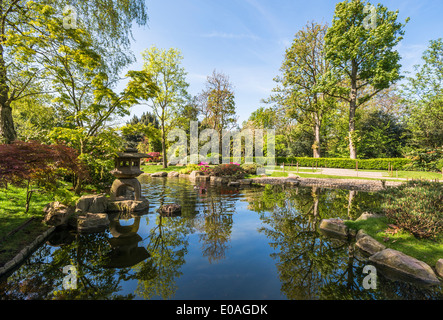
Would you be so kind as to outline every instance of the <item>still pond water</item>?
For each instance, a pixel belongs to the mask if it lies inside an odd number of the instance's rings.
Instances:
[[[100,234],[80,235],[67,231],[55,234],[0,286],[0,299],[180,299],[228,300],[371,299],[443,299],[441,288],[427,289],[417,288],[410,284],[390,281],[379,274],[376,290],[366,290],[363,286],[365,259],[354,250],[352,245],[327,238],[316,231],[321,219],[338,217],[355,219],[363,212],[377,206],[377,194],[334,189],[304,188],[287,188],[276,186],[235,188],[204,185],[196,187],[187,179],[146,178],[142,181],[143,195],[150,200],[150,211],[134,216],[122,215],[111,216],[110,230]],[[63,280],[66,276],[62,270],[66,265],[74,265],[78,273],[77,290],[63,290]],[[176,203],[182,206],[182,216],[162,217],[156,210],[162,205]]]

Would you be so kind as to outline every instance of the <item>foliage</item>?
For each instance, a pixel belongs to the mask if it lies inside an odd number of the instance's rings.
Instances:
[[[126,127],[131,128],[131,132],[122,132],[124,138],[127,142],[128,146],[135,148],[140,147],[139,151],[143,152],[152,151],[159,151],[161,147],[159,125],[159,121],[154,115],[149,112],[144,112],[140,118],[134,115],[132,119],[126,123]],[[154,132],[152,127],[159,132]],[[138,126],[143,125],[140,127]]]
[[[145,153],[154,149],[160,150],[161,147],[159,147],[160,141],[161,132],[155,125],[155,123],[145,123],[138,121],[140,122],[134,122],[128,123],[124,126],[120,128],[123,138],[126,142],[126,145],[133,148],[137,148],[139,152]],[[136,119],[136,117],[132,120]]]
[[[420,148],[436,149],[442,146],[443,136],[443,101],[442,97],[443,91],[443,39],[439,39],[430,41],[429,46],[422,55],[423,64],[415,66],[416,73],[413,77],[408,77],[407,82],[404,86],[404,94],[407,111],[409,115],[406,120],[411,133],[410,142],[411,147]]]
[[[263,166],[255,163],[249,164],[244,163],[244,164],[241,165],[241,167],[245,172],[247,174],[256,174],[258,168],[262,167]]]
[[[148,152],[147,154],[151,156],[153,158],[148,158],[144,161],[149,162],[160,162],[161,160],[161,153],[159,152]]]
[[[202,122],[202,126],[208,128],[216,130],[219,135],[219,153],[222,153],[222,144],[223,130],[227,130],[231,129],[235,126],[237,121],[235,105],[235,95],[233,86],[228,76],[223,73],[215,71],[214,69],[213,74],[207,77],[206,85],[206,89],[199,95],[198,100],[200,104],[199,108],[204,117]]]
[[[376,158],[397,158],[401,156],[401,150],[405,145],[406,142],[404,136],[406,130],[403,124],[391,114],[381,110],[370,112],[360,119],[359,133],[360,139],[357,145],[358,154],[362,158],[367,158],[371,159]]]
[[[1,71],[0,82],[0,141],[10,142],[16,139],[16,134],[10,105],[24,97],[39,95],[49,88],[47,77],[43,75],[54,60],[50,57],[61,56],[72,50],[76,51],[75,45],[80,44],[77,37],[81,34],[90,34],[94,40],[93,45],[93,51],[98,53],[98,57],[106,57],[108,68],[117,74],[131,61],[129,46],[129,36],[134,22],[139,25],[143,25],[147,22],[146,5],[142,0],[130,1],[110,0],[105,3],[99,0],[83,1],[70,1],[78,14],[77,28],[64,28],[63,23],[66,1],[62,0],[51,1],[45,0],[36,1],[20,0],[2,1],[1,8],[3,13],[0,18],[0,24],[2,28],[2,40],[0,66]],[[90,46],[85,46],[84,55],[77,57],[85,63],[91,63],[89,51]],[[41,85],[40,90],[28,90]],[[62,72],[56,75],[62,77],[67,75]],[[82,15],[87,16],[87,19],[82,19]]]
[[[410,164],[406,168],[411,170],[428,171],[434,171],[441,172],[443,169],[443,148],[433,149],[426,149],[420,148],[422,149],[415,149],[409,152],[410,153],[406,156],[412,160]]]
[[[436,238],[443,232],[443,185],[437,182],[421,181],[411,181],[396,188],[391,188],[384,192],[384,201],[382,207],[388,218],[394,222],[397,226],[410,232],[415,236],[419,238]]]
[[[233,177],[239,179],[244,178],[244,177],[246,173],[245,171],[239,164],[235,163],[232,163],[228,164],[222,164],[212,167],[209,173],[210,176],[223,177]]]
[[[346,101],[349,105],[349,141],[350,157],[356,160],[356,145],[354,140],[355,122],[355,113],[357,108],[369,100],[379,92],[385,89],[400,79],[400,55],[394,48],[402,40],[404,24],[397,22],[398,12],[392,12],[379,3],[374,12],[367,10],[371,3],[361,0],[347,0],[337,4],[332,24],[325,37],[325,46],[326,58],[331,62],[332,66],[329,76],[325,78],[324,87],[330,95]],[[372,19],[376,21],[371,27],[367,22]]]
[[[27,189],[26,213],[28,210],[32,195],[34,191],[33,187],[56,195],[58,190],[58,180],[65,176],[71,175],[84,176],[87,172],[78,159],[78,155],[74,149],[61,145],[45,145],[35,141],[27,142],[16,141],[10,144],[0,145],[0,186],[6,188],[8,184],[20,186],[25,186]]]
[[[324,39],[328,26],[315,23],[310,23],[296,34],[291,47],[286,50],[285,57],[281,69],[282,75],[274,79],[279,85],[273,90],[274,94],[265,102],[273,102],[277,103],[277,108],[282,109],[282,113],[288,117],[295,120],[298,125],[305,127],[313,133],[315,142],[312,146],[314,157],[320,157],[320,143],[321,145],[320,132],[324,119],[335,106],[335,100],[325,94],[326,90],[320,86],[330,69],[331,63],[326,60],[324,48]]]
[[[76,150],[84,150],[78,157],[88,169],[89,175],[80,179],[74,179],[73,183],[76,188],[80,187],[79,182],[88,182],[104,190],[115,179],[110,172],[114,167],[114,161],[116,153],[120,151],[123,147],[124,141],[114,128],[103,129],[94,136],[88,136],[84,128],[76,128],[72,129],[68,128],[56,127],[50,132],[49,139],[54,143],[62,143]]]
[[[407,170],[412,161],[409,159],[400,158],[372,159],[358,159],[336,158],[320,158],[294,157],[279,157],[276,159],[278,164],[283,164],[281,163],[289,164],[291,163],[295,165],[298,163],[300,167],[320,167],[335,168],[356,169],[358,164],[358,169],[377,170],[388,170],[390,165],[395,170]]]
[[[183,174],[189,174],[194,171],[199,171],[201,167],[201,165],[195,164],[188,164],[184,169],[180,170],[180,173]]]
[[[160,123],[161,134],[163,167],[167,168],[167,144],[166,142],[167,132],[170,128],[172,117],[185,103],[188,99],[187,89],[189,85],[186,81],[186,74],[185,70],[181,65],[183,57],[179,49],[171,48],[167,50],[163,49],[159,49],[153,46],[149,49],[144,51],[142,54],[144,62],[143,71],[152,76],[152,79],[157,89],[154,95],[144,100],[149,101],[155,115]]]

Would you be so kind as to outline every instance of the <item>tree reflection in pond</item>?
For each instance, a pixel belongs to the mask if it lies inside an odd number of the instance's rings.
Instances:
[[[271,256],[276,262],[281,284],[281,290],[288,299],[320,299],[324,300],[359,299],[438,299],[442,297],[441,288],[429,289],[417,288],[408,284],[389,281],[380,275],[377,290],[365,290],[362,285],[364,276],[363,269],[366,260],[355,252],[353,244],[346,241],[335,240],[323,236],[316,231],[322,219],[338,217],[356,219],[364,210],[377,211],[377,195],[367,194],[362,192],[338,190],[323,190],[316,187],[311,188],[287,189],[280,187],[267,186],[262,194],[261,199],[256,199],[251,203],[250,208],[258,207],[264,226],[260,229],[270,240],[270,244],[275,251]]]
[[[235,213],[235,202],[224,199],[220,194],[230,195],[234,190],[231,188],[224,188],[220,186],[219,188],[210,190],[203,199],[199,214],[195,219],[196,221],[195,226],[199,233],[199,240],[202,245],[201,248],[203,256],[208,258],[209,263],[217,262],[224,259],[230,246],[229,244],[233,225],[233,216]]]
[[[342,190],[311,188],[288,188],[276,186],[236,188],[201,184],[196,187],[187,179],[148,179],[142,182],[142,193],[150,199],[150,210],[139,216],[112,216],[109,232],[86,235],[66,231],[57,233],[4,282],[0,281],[0,299],[233,299],[262,299],[268,297],[275,299],[442,299],[442,288],[422,289],[406,283],[389,281],[378,274],[377,290],[363,289],[363,270],[366,260],[355,251],[352,243],[344,242],[322,236],[317,229],[321,219],[332,218],[355,219],[365,211],[377,212],[379,200],[377,194]],[[78,272],[78,290],[63,290],[62,283],[65,276],[61,269],[68,265],[74,265]],[[182,207],[181,216],[165,217],[156,212],[160,205],[179,203]]]

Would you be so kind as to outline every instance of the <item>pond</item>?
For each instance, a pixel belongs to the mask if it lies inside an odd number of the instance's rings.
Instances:
[[[135,215],[123,214],[112,216],[109,230],[103,233],[82,235],[66,230],[55,233],[14,273],[0,283],[0,299],[68,299],[199,300],[288,300],[415,299],[437,300],[443,297],[441,288],[422,289],[407,283],[390,281],[379,274],[376,289],[363,288],[365,259],[354,250],[352,245],[325,237],[316,230],[322,219],[339,217],[356,219],[363,212],[377,206],[377,194],[336,189],[300,188],[277,186],[250,186],[240,188],[193,184],[189,179],[142,178],[142,194],[150,200],[150,211]],[[77,272],[77,290],[63,290],[64,266],[75,265]],[[160,205],[178,203],[183,207],[181,216],[165,217],[156,212]]]

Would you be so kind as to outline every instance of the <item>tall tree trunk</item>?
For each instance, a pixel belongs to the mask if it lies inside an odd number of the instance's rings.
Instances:
[[[162,118],[161,128],[162,126],[162,148],[163,164],[163,168],[166,169],[168,167],[167,162],[166,142],[166,138],[165,129],[164,120]]]
[[[4,46],[0,45],[0,143],[11,143],[17,139],[17,135],[14,126],[12,114],[12,109],[10,105],[9,96],[9,88],[7,84],[7,78],[6,65],[4,59],[4,52],[3,47]]]
[[[355,102],[354,105],[351,101],[349,116],[349,142],[350,158],[353,159],[357,159],[356,147],[354,139],[355,139],[355,110],[356,112]]]
[[[321,142],[320,137],[320,130],[321,124],[320,119],[318,113],[314,113],[314,119],[315,123],[314,130],[314,137],[313,156],[315,158],[321,158],[320,145]]]
[[[350,97],[349,123],[349,141],[350,159],[357,159],[357,155],[355,141],[355,116],[357,105],[357,63],[353,59],[352,64],[351,90]]]

